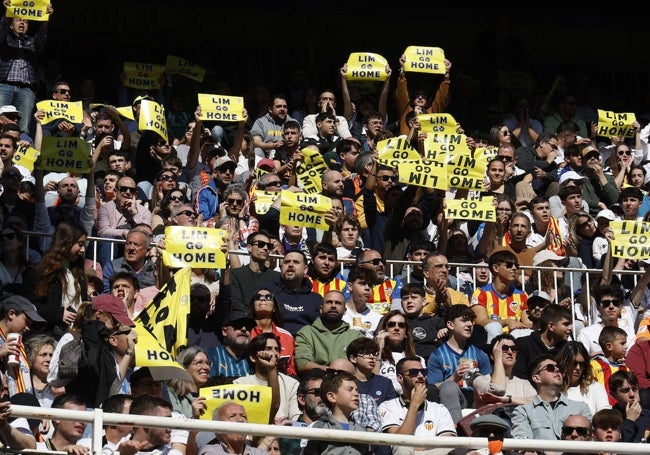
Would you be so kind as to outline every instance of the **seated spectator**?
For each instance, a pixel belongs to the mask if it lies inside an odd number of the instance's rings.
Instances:
[[[119,271],[126,271],[135,275],[138,280],[141,289],[151,286],[155,286],[157,283],[155,272],[155,265],[149,258],[148,253],[151,247],[151,238],[150,234],[140,227],[135,227],[128,232],[125,238],[126,242],[124,246],[124,255],[105,263],[102,269],[105,293],[110,292],[110,280],[113,274]]]
[[[346,304],[346,311],[343,318],[353,329],[361,331],[366,336],[372,338],[382,317],[379,313],[375,311],[368,305],[371,295],[372,284],[374,280],[374,274],[370,269],[358,267],[352,267],[348,275],[348,287],[350,296]]]
[[[422,262],[425,289],[426,291],[426,304],[424,308],[424,313],[443,316],[446,309],[457,304],[463,304],[469,307],[469,300],[465,294],[456,290],[449,286],[450,268],[448,260],[446,256],[439,252],[433,252],[426,255]]]
[[[423,285],[414,282],[410,282],[403,285],[401,293],[402,295],[401,303],[403,312],[407,319],[411,330],[411,336],[413,340],[416,353],[427,361],[432,351],[435,350],[446,337],[446,331],[443,318],[438,315],[425,314],[423,310],[425,302],[425,291]]]
[[[349,343],[346,349],[346,355],[348,359],[355,367],[355,374],[359,388],[359,393],[369,395],[378,405],[387,400],[397,397],[392,381],[384,376],[380,375],[374,373],[376,363],[379,359],[379,346],[374,340],[363,337],[356,339]]]
[[[621,441],[622,433],[623,417],[616,409],[601,409],[593,415],[592,424],[593,437],[595,441],[606,442],[617,442]]]
[[[610,395],[608,387],[608,378],[617,371],[622,370],[627,370],[626,361],[626,355],[627,335],[625,331],[619,327],[607,326],[601,330],[598,340],[602,351],[603,352],[592,357],[590,363],[593,372],[594,380],[603,385],[606,395]],[[609,401],[610,405],[615,405],[615,400],[610,396]]]
[[[327,292],[331,290],[337,290],[342,292],[347,296],[349,292],[346,281],[338,276],[340,272],[340,266],[337,256],[338,256],[337,249],[330,243],[318,243],[313,246],[307,274],[312,283],[312,291],[322,296]]]
[[[11,400],[5,399],[0,402],[0,441],[7,447],[14,449],[35,449],[37,445],[32,426],[26,418],[14,418],[10,417],[11,413]],[[35,430],[38,430],[38,422],[35,426]]]
[[[215,433],[216,437],[198,450],[198,455],[246,454],[249,455],[267,455],[268,451],[250,446],[245,434],[225,433]],[[245,409],[242,405],[229,401],[223,403],[216,408],[213,413],[212,419],[216,421],[244,423],[248,422],[247,414]]]
[[[562,427],[562,440],[577,441],[592,441],[592,424],[586,416],[575,414],[567,417]]]
[[[247,358],[247,352],[250,341],[250,332],[256,323],[244,313],[233,311],[226,316],[223,322],[221,331],[222,345],[218,345],[208,349],[206,352],[211,365],[210,376],[222,376],[226,382],[231,382],[236,378],[250,374],[250,369]]]
[[[176,360],[179,364],[183,366],[190,376],[192,380],[185,380],[175,379],[170,381],[168,389],[169,393],[169,400],[172,405],[173,411],[182,414],[187,418],[198,418],[207,410],[206,397],[199,396],[199,390],[206,385],[210,376],[211,362],[206,351],[196,346],[191,346],[182,351],[179,355]]]
[[[650,426],[650,410],[643,408],[640,402],[639,393],[638,381],[635,375],[628,371],[619,370],[610,377],[608,382],[610,393],[617,402],[612,408],[617,411],[623,416],[622,433],[621,442],[641,442],[642,439],[647,439],[645,432]]]
[[[118,447],[120,453],[140,452],[149,451],[153,452],[158,451],[171,455],[182,455],[178,450],[169,448],[171,441],[171,430],[164,428],[151,428],[134,425],[132,434],[130,439],[122,442]],[[129,412],[130,415],[137,415],[157,417],[172,417],[172,405],[167,401],[160,397],[149,395],[143,395],[135,397],[131,404]]]
[[[90,453],[90,449],[78,443],[82,437],[87,426],[86,422],[70,420],[57,420],[53,420],[54,431],[51,438],[46,438],[41,442],[36,443],[37,450],[42,451],[64,451],[71,455],[82,455]],[[56,397],[52,404],[52,409],[66,409],[78,411],[86,411],[86,404],[83,397],[72,393],[66,393]]]
[[[387,276],[385,270],[386,262],[382,255],[378,250],[370,249],[364,249],[356,256],[355,265],[364,267],[374,272],[374,278],[372,284],[372,292],[368,303],[371,308],[379,314],[384,315],[391,309],[393,303],[399,307],[400,303],[400,291],[402,283]]]

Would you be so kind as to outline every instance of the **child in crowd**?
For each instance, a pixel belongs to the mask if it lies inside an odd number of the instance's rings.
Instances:
[[[611,375],[620,370],[627,370],[625,363],[625,359],[627,343],[627,332],[620,327],[606,326],[601,331],[598,341],[603,353],[595,356],[591,359],[591,364],[595,380],[604,385],[607,391],[611,406],[617,402],[610,393],[608,384]]]

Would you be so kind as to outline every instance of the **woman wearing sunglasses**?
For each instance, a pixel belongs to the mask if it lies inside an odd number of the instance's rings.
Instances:
[[[182,190],[176,188],[174,189],[165,191],[164,195],[159,205],[159,209],[152,216],[152,227],[154,236],[164,234],[165,227],[172,225],[171,214],[173,208],[189,202]]]
[[[23,273],[29,265],[29,261],[26,257],[26,244],[25,239],[21,232],[17,231],[11,227],[5,226],[0,232],[0,284],[4,286],[14,283],[19,284],[23,282]]]
[[[278,337],[281,347],[279,365],[279,370],[283,373],[294,376],[298,375],[295,366],[294,354],[295,342],[294,338],[288,331],[284,329],[278,300],[268,287],[261,287],[255,291],[253,296],[249,302],[248,311],[248,316],[255,321],[256,325],[251,331],[251,339],[263,333],[272,333]]]
[[[393,383],[394,388],[398,393],[402,393],[402,388],[397,378],[396,369],[396,365],[399,360],[405,357],[411,357],[416,356],[421,359],[422,367],[426,369],[426,364],[423,358],[417,355],[408,322],[401,310],[391,310],[379,322],[375,337],[375,340],[379,346],[380,352],[380,358],[378,374],[389,378]]]
[[[157,214],[160,210],[162,201],[167,193],[178,188],[178,176],[170,170],[163,169],[155,176],[154,185],[152,188],[149,201],[149,208],[152,214]]]

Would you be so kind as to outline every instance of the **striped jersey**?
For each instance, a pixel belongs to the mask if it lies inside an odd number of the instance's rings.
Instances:
[[[338,277],[335,277],[331,280],[327,282],[323,282],[314,277],[307,276],[312,283],[312,291],[324,297],[326,293],[333,290],[340,291],[345,295],[347,300],[348,291],[347,284],[345,280]]]
[[[629,369],[625,365],[610,361],[603,355],[597,355],[592,358],[590,362],[595,380],[604,385],[605,389],[606,389],[610,405],[614,406],[617,402],[615,398],[610,394],[609,385],[609,378],[618,371],[625,371]]]
[[[521,290],[511,286],[508,293],[504,295],[499,294],[494,288],[492,282],[474,291],[470,304],[470,306],[479,305],[486,307],[487,313],[489,319],[495,321],[506,319],[522,320],[523,313],[527,308],[527,294]],[[508,331],[507,326],[504,326],[504,332]]]

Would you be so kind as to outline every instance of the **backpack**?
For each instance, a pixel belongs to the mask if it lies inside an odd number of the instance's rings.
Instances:
[[[79,373],[79,366],[81,362],[84,345],[83,341],[80,335],[75,333],[72,340],[62,346],[59,354],[58,369],[58,379],[71,379],[77,377]]]

